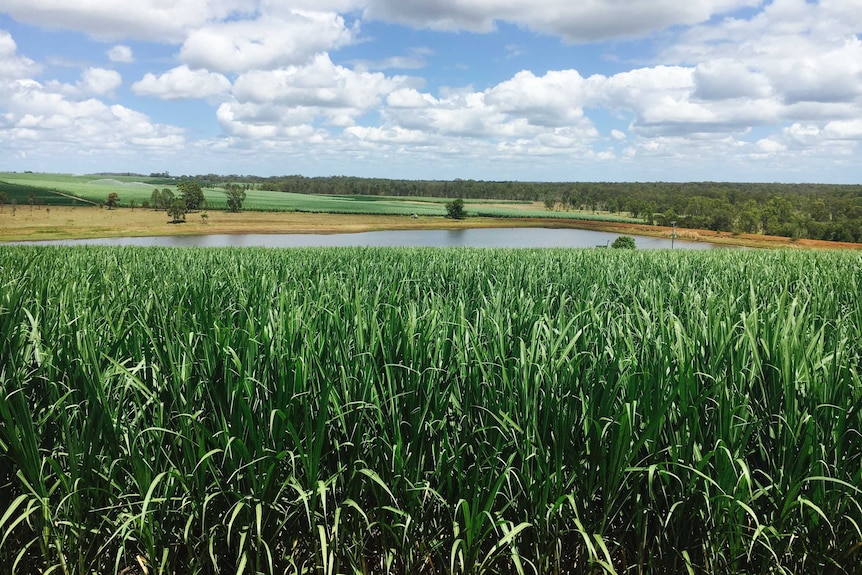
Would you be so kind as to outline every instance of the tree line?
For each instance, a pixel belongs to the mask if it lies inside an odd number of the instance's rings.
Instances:
[[[202,210],[206,204],[206,200],[202,187],[196,178],[183,178],[177,184],[178,197],[168,188],[159,189],[154,188],[148,201],[143,202],[143,207],[158,210],[166,210],[174,223],[178,223],[185,220],[185,216],[188,212]],[[228,183],[223,185],[224,191],[226,197],[227,211],[235,213],[241,211],[243,203],[247,195],[244,186],[236,183]],[[112,195],[116,198],[117,194],[109,194],[109,202]]]
[[[675,220],[678,227],[851,242],[862,242],[862,185],[701,182],[677,183],[655,182],[531,182],[466,180],[432,181],[365,178],[343,176],[331,177],[278,176],[269,177],[207,174],[194,177],[205,187],[221,186],[225,180],[257,189],[306,194],[397,196],[543,201],[548,209],[600,211],[630,215],[650,224],[669,225]]]

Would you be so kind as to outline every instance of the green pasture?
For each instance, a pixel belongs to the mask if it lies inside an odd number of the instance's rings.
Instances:
[[[256,211],[288,211],[353,214],[442,216],[446,214],[445,203],[451,200],[444,198],[422,198],[387,196],[364,196],[312,195],[249,189],[242,209]],[[153,189],[167,188],[177,194],[175,185],[164,185],[163,180],[122,176],[0,173],[0,181],[11,185],[31,187],[41,197],[53,197],[53,203],[75,205],[75,200],[63,199],[54,192],[62,192],[93,203],[105,202],[110,193],[117,193],[121,206],[129,206],[132,201],[139,206],[150,199]],[[584,212],[553,211],[521,208],[524,202],[498,200],[466,200],[465,205],[468,216],[544,218],[636,222],[640,220],[613,215]],[[226,209],[225,192],[220,188],[203,188],[208,209]],[[499,207],[510,203],[512,207]],[[492,208],[486,204],[496,204]]]
[[[862,257],[844,252],[410,249],[203,249],[0,246],[0,571],[5,575],[180,574],[353,575],[632,574],[859,575],[862,563]]]
[[[40,206],[75,205],[89,205],[88,202],[61,194],[45,188],[22,185],[8,182],[0,180],[0,193],[6,194],[6,204],[10,205],[14,202],[19,207],[29,206],[31,201],[35,204]]]

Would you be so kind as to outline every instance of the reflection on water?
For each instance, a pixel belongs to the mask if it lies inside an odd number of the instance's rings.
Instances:
[[[524,228],[482,228],[478,229],[437,230],[406,230],[335,234],[225,234],[190,236],[171,236],[128,238],[113,238],[40,242],[26,242],[30,244],[186,247],[260,247],[281,248],[304,247],[467,247],[490,248],[590,248],[609,245],[622,234],[574,229]],[[639,249],[671,249],[671,240],[644,236],[632,235]],[[720,247],[711,243],[675,240],[672,246],[676,249],[708,249]]]

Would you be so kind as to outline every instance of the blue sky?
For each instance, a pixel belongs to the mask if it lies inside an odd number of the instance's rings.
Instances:
[[[0,8],[0,171],[99,172],[343,175],[427,179],[658,181],[698,180],[859,183],[862,153],[862,0],[435,0],[95,0],[5,0]]]

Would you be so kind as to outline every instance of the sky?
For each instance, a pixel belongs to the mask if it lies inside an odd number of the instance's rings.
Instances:
[[[0,4],[0,171],[283,175],[543,181],[723,181],[860,183],[862,172],[862,0],[74,0],[3,0]]]

